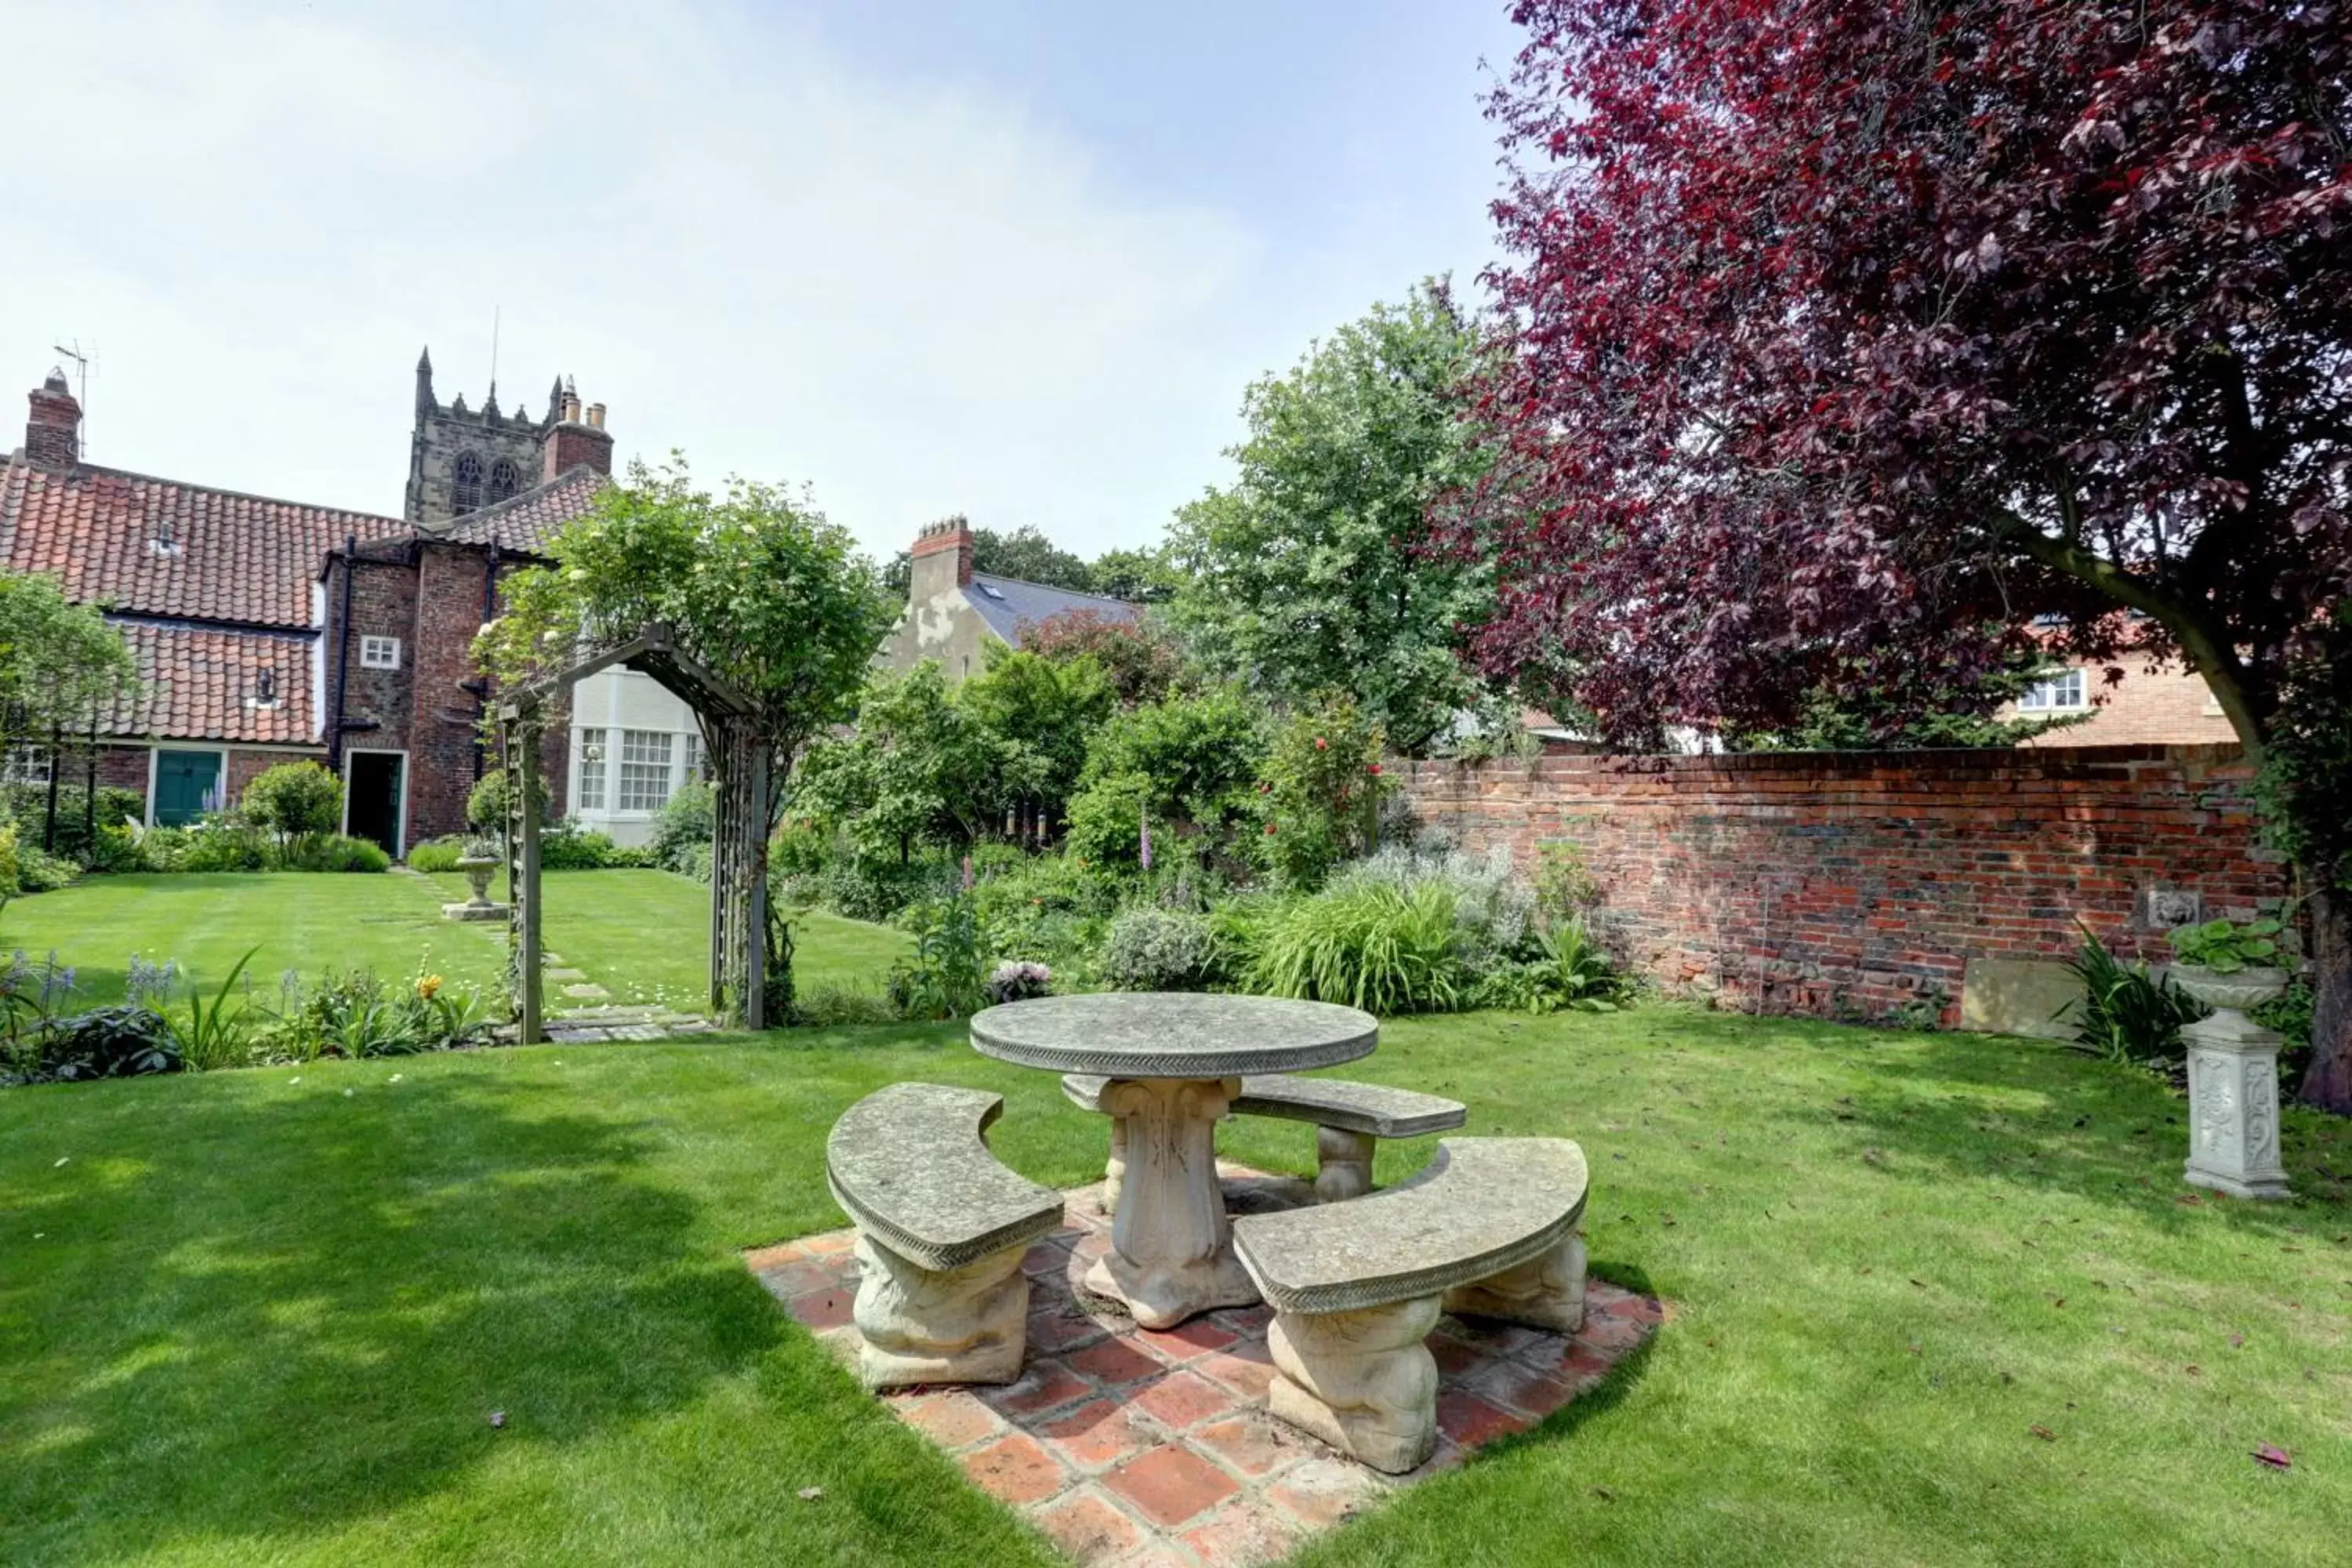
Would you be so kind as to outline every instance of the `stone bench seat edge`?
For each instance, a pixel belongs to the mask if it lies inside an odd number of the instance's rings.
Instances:
[[[1432,1296],[1496,1276],[1540,1257],[1574,1235],[1582,1220],[1588,1194],[1581,1152],[1571,1141],[1559,1139],[1477,1138],[1442,1140],[1432,1165],[1407,1184],[1346,1202],[1234,1218],[1232,1223],[1237,1256],[1270,1306],[1277,1311],[1316,1315],[1358,1310]],[[1498,1189],[1507,1187],[1516,1162],[1507,1144],[1566,1144],[1577,1173],[1571,1194],[1563,1194],[1554,1210],[1500,1245],[1464,1252],[1388,1272],[1314,1283],[1286,1283],[1282,1253],[1324,1235],[1375,1232],[1400,1204],[1423,1210],[1437,1205],[1458,1205],[1466,1227],[1492,1207]]]
[[[1240,1095],[1230,1103],[1232,1112],[1309,1122],[1383,1138],[1411,1138],[1458,1128],[1466,1123],[1466,1108],[1460,1102],[1417,1091],[1358,1081],[1274,1074],[1244,1076]],[[1100,1093],[1110,1079],[1098,1075],[1067,1074],[1061,1080],[1066,1096],[1081,1109],[1100,1111]]]
[[[845,1110],[828,1136],[826,1181],[835,1200],[856,1225],[896,1253],[927,1268],[946,1272],[1050,1233],[1064,1222],[1064,1199],[1059,1191],[1028,1180],[996,1160],[982,1135],[1002,1115],[1003,1097],[991,1091],[918,1083],[898,1083],[868,1095]],[[933,1176],[927,1191],[897,1188],[888,1179],[913,1169]],[[935,1200],[964,1205],[963,1212],[907,1213],[909,1205]]]

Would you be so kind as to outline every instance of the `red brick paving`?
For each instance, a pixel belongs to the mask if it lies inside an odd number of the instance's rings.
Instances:
[[[1134,1505],[1148,1520],[1164,1528],[1183,1524],[1240,1492],[1240,1484],[1223,1468],[1184,1446],[1164,1445],[1128,1462],[1106,1477],[1107,1487]]]
[[[1574,1340],[1518,1326],[1444,1320],[1428,1342],[1441,1367],[1438,1452],[1412,1475],[1390,1479],[1343,1458],[1264,1412],[1265,1391],[1275,1374],[1264,1341],[1271,1312],[1262,1307],[1223,1309],[1168,1331],[1139,1331],[1118,1308],[1080,1293],[1075,1284],[1107,1244],[1108,1219],[1093,1213],[1091,1187],[1072,1194],[1068,1226],[1034,1247],[1023,1265],[1032,1282],[1028,1360],[1020,1381],[1002,1387],[902,1391],[883,1397],[888,1408],[952,1454],[976,1484],[1029,1515],[1072,1561],[1094,1568],[1234,1568],[1271,1560],[1403,1487],[1448,1471],[1483,1443],[1533,1426],[1602,1377],[1665,1318],[1660,1304],[1596,1279],[1589,1285],[1587,1326]],[[745,1253],[752,1271],[839,1359],[855,1365],[853,1235],[845,1230]],[[1253,1172],[1225,1166],[1230,1193],[1274,1186]]]

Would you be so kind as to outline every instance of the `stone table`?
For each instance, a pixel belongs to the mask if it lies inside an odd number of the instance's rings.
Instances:
[[[1025,1067],[1108,1078],[1100,1103],[1112,1119],[1112,1161],[1124,1166],[1109,1251],[1085,1279],[1087,1289],[1126,1304],[1139,1324],[1168,1329],[1211,1308],[1255,1304],[1261,1297],[1234,1254],[1215,1171],[1213,1131],[1246,1075],[1298,1071],[1370,1056],[1378,1043],[1378,1021],[1360,1010],[1328,1004],[1257,997],[1186,994],[1108,994],[1034,999],[987,1008],[971,1019],[971,1044],[981,1054]]]

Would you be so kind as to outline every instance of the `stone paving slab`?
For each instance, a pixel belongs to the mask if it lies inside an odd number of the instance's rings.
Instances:
[[[1573,1338],[1518,1326],[1443,1319],[1429,1342],[1440,1373],[1438,1448],[1429,1462],[1403,1477],[1384,1477],[1265,1414],[1265,1394],[1275,1374],[1265,1340],[1271,1312],[1263,1307],[1220,1310],[1165,1331],[1142,1331],[1117,1306],[1084,1292],[1077,1281],[1108,1247],[1108,1218],[1095,1212],[1096,1186],[1070,1190],[1064,1226],[1031,1247],[1022,1266],[1032,1280],[1027,1359],[1021,1380],[1004,1387],[908,1389],[880,1396],[893,1413],[948,1451],[974,1482],[1030,1518],[1076,1563],[1093,1568],[1238,1568],[1283,1557],[1312,1535],[1380,1503],[1394,1490],[1454,1468],[1479,1447],[1532,1426],[1591,1386],[1641,1345],[1664,1318],[1661,1303],[1596,1279],[1589,1284],[1586,1327]],[[856,1356],[854,1231],[838,1230],[745,1253],[747,1267],[845,1364]],[[1306,1184],[1220,1162],[1230,1212],[1268,1212],[1301,1202]]]

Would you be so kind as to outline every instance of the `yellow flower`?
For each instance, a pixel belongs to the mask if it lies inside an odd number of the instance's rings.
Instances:
[[[437,974],[420,975],[415,984],[416,992],[420,998],[430,1000],[437,992],[444,983],[442,976]]]

